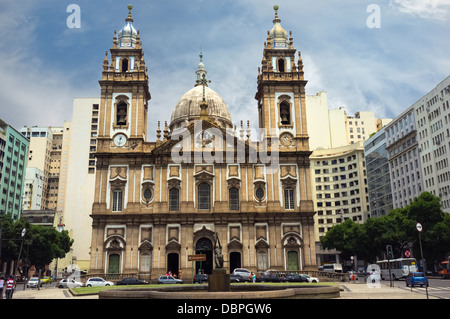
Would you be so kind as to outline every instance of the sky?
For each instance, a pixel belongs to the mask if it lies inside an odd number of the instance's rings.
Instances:
[[[271,0],[127,0],[0,0],[0,117],[18,130],[23,126],[63,126],[65,121],[72,121],[73,99],[79,97],[99,97],[102,65],[105,54],[112,46],[114,30],[120,31],[128,14],[127,4],[133,4],[132,16],[135,28],[139,30],[150,78],[149,125],[148,140],[155,140],[157,121],[169,121],[172,111],[182,95],[194,86],[200,50],[210,82],[209,86],[223,98],[229,109],[233,123],[250,120],[252,126],[257,124],[256,77],[261,63],[264,43],[273,24],[274,14],[273,5],[279,5],[278,15],[285,31],[292,31],[294,47],[302,53],[307,95],[314,95],[322,90],[327,92],[329,108],[344,107],[350,116],[359,111],[374,111],[377,118],[393,118],[422,97],[450,74],[450,0]],[[67,8],[73,3],[79,7],[79,27],[71,27],[67,20],[75,12]]]

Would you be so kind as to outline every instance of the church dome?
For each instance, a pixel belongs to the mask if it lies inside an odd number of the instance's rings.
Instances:
[[[206,76],[207,72],[202,61],[202,54],[200,54],[200,62],[196,74],[196,85],[182,96],[176,105],[171,117],[171,122],[169,126],[171,130],[180,127],[185,127],[189,123],[200,118],[201,108],[200,106],[204,98],[207,104],[206,110],[210,119],[218,123],[220,127],[229,128],[233,127],[230,114],[227,106],[222,98],[213,90],[208,87]]]
[[[174,128],[186,126],[186,121],[191,122],[200,118],[200,114],[201,110],[200,105],[203,100],[203,85],[198,85],[186,92],[176,105],[171,117],[170,129],[173,130]],[[230,113],[223,99],[213,90],[206,86],[205,87],[205,99],[208,105],[207,110],[209,118],[217,122],[221,127],[232,128],[232,123]]]

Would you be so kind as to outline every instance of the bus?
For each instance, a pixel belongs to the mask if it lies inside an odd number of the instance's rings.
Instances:
[[[326,264],[322,266],[323,271],[332,272],[337,272],[342,273],[342,264],[338,263],[334,263],[332,264]]]
[[[415,258],[400,258],[396,259],[386,260],[377,261],[376,264],[379,265],[382,279],[388,279],[398,280],[407,277],[410,272],[417,272],[418,270],[417,264]],[[391,274],[391,278],[389,278],[389,273]],[[390,271],[389,268],[389,263],[390,265]]]

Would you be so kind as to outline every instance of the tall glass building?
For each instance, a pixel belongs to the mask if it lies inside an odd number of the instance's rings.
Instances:
[[[386,149],[386,137],[385,128],[383,128],[373,135],[366,141],[364,143],[364,151],[365,157],[369,199],[370,217],[379,217],[388,213],[393,208],[390,175],[388,156],[389,155]]]

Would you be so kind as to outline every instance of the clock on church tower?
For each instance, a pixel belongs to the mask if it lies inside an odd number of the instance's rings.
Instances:
[[[101,95],[98,144],[98,151],[121,148],[139,149],[138,145],[142,145],[146,141],[148,102],[151,98],[148,83],[148,71],[145,65],[144,53],[140,39],[139,31],[135,29],[131,14],[132,6],[128,5],[129,12],[123,27],[117,34],[114,30],[113,45],[110,51],[110,60],[108,60],[108,52],[105,53],[102,76],[99,82],[101,89]]]

